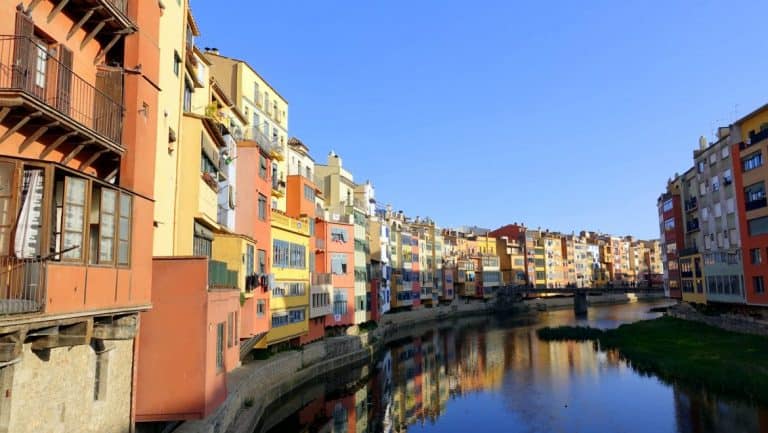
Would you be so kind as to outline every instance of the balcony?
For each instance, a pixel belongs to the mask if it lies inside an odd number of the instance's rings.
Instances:
[[[285,196],[286,186],[286,182],[283,180],[277,180],[273,178],[272,185],[272,196],[279,198]]]
[[[768,128],[762,130],[758,132],[751,131],[749,134],[749,145],[755,145],[768,138]]]
[[[690,212],[694,211],[698,209],[698,201],[696,197],[693,197],[692,199],[686,200],[684,205],[685,209],[686,212]]]
[[[63,11],[77,17],[78,25],[75,29],[82,28],[87,28],[89,33],[95,31],[97,35],[100,30],[90,30],[103,28],[109,31],[104,32],[104,36],[116,34],[131,34],[139,29],[128,13],[128,0],[61,0],[55,8],[49,13],[48,20],[50,23],[54,17]],[[32,2],[33,6],[38,2]]]
[[[123,122],[123,107],[118,101],[73,72],[71,68],[48,54],[46,50],[33,42],[29,37],[0,36],[0,108],[0,119],[10,124],[9,130],[0,140],[4,140],[25,126],[35,128],[31,135],[42,141],[49,139],[50,143],[44,153],[49,153],[68,141],[78,143],[76,147],[78,154],[86,145],[120,154],[124,152],[121,142]],[[122,92],[122,73],[99,71],[99,77],[103,79],[105,88],[116,87]],[[38,60],[45,56],[45,70],[38,70]]]
[[[271,217],[271,223],[273,227],[281,228],[288,231],[292,231],[309,237],[309,224],[304,220],[300,220],[288,217],[288,216],[283,214],[278,211],[273,210]]]
[[[0,262],[0,315],[8,315],[38,312],[43,311],[46,300],[46,261],[42,259],[19,259],[11,257],[1,257]]]
[[[755,199],[748,201],[745,202],[745,207],[746,211],[749,211],[759,209],[764,207],[768,204],[766,199],[764,196],[763,198]]]
[[[208,285],[209,289],[238,289],[238,275],[237,271],[229,270],[226,263],[209,259],[208,264]]]
[[[694,246],[687,247],[680,250],[679,255],[679,257],[684,257],[698,254],[698,247],[694,245]]]

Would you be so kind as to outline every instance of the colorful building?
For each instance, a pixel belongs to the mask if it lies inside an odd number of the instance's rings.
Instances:
[[[46,0],[29,2],[1,2],[0,11],[3,15],[0,43],[0,174],[3,223],[0,227],[0,276],[4,289],[0,295],[0,321],[3,327],[0,378],[4,397],[0,405],[0,431],[33,432],[45,430],[123,432],[132,428],[136,339],[140,312],[150,309],[154,168],[154,156],[158,129],[154,115],[158,107],[158,40],[160,9],[157,4],[127,0],[109,8],[95,8],[83,1],[60,2]],[[143,68],[130,74],[122,70],[141,63]]]
[[[152,310],[143,314],[137,370],[136,419],[142,422],[171,421],[202,418],[210,414],[226,397],[226,374],[240,364],[240,296],[246,289],[245,255],[256,245],[252,238],[233,235],[235,201],[228,198],[236,186],[228,178],[234,171],[230,166],[236,151],[231,131],[233,117],[238,117],[231,110],[232,104],[216,86],[205,57],[194,45],[194,39],[199,33],[188,5],[174,5],[168,17],[180,33],[186,29],[183,48],[173,45],[163,46],[164,56],[180,60],[175,68],[161,71],[161,78],[181,103],[180,119],[167,120],[169,128],[178,127],[177,131],[167,131],[169,158],[161,152],[154,153],[158,167],[162,167],[161,178],[175,179],[175,184],[161,183],[172,190],[159,192],[156,201],[159,221],[170,225],[157,230],[157,244],[152,269]],[[173,95],[165,95],[162,102],[169,104],[169,117],[176,107]],[[157,122],[165,122],[165,111],[156,110]],[[226,210],[220,209],[220,196],[227,196]],[[181,39],[177,36],[163,36],[175,45]],[[173,209],[171,221],[162,221],[169,217],[168,209]],[[179,389],[187,398],[179,400]],[[190,356],[179,357],[182,352]]]

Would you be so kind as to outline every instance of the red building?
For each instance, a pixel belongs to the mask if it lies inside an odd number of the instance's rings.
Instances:
[[[768,167],[764,162],[768,153],[768,104],[738,120],[732,126],[731,136],[740,142],[732,145],[731,152],[734,163],[734,179],[742,250],[746,304],[768,306],[768,294],[766,290],[766,281],[768,281],[768,205],[765,190],[768,179]]]
[[[666,288],[669,298],[682,299],[682,285],[679,264],[680,251],[685,248],[682,209],[683,205],[680,192],[681,184],[681,177],[670,181],[667,187],[667,191],[658,198],[658,210],[662,243],[662,254],[666,276]],[[685,205],[690,207],[697,206],[695,200]]]

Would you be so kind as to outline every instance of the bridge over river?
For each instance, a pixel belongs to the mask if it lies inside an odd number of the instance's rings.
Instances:
[[[578,315],[586,314],[588,306],[587,299],[587,295],[620,294],[632,293],[641,294],[664,294],[664,287],[642,285],[633,287],[629,286],[612,286],[581,288],[577,287],[551,288],[540,288],[528,286],[512,285],[500,287],[497,291],[497,296],[500,300],[510,302],[520,302],[525,296],[558,295],[572,295],[574,298],[574,312]]]

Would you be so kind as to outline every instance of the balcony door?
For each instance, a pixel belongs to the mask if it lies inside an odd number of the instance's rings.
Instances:
[[[14,87],[25,91],[42,100],[46,101],[46,92],[49,76],[49,45],[41,38],[35,35],[34,26],[31,17],[21,11],[17,11],[16,18],[16,36],[14,49],[13,82]]]

